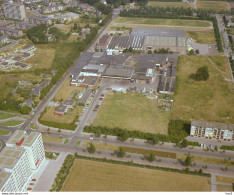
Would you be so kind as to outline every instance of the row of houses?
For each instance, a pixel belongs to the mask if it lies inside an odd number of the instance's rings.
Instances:
[[[49,6],[46,6],[42,7],[42,12],[45,14],[56,12],[63,11],[64,10],[64,6],[62,5],[53,5]]]

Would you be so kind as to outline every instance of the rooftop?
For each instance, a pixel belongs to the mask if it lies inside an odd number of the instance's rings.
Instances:
[[[185,37],[185,33],[184,30],[173,30],[169,29],[171,30],[165,29],[149,29],[137,28],[133,28],[131,32],[131,35],[148,36],[165,36],[169,37],[172,36],[181,37]]]
[[[39,135],[41,133],[37,132],[31,132],[30,134],[26,133],[26,131],[21,130],[17,130],[6,143],[7,144],[12,144],[17,145],[17,143],[21,145],[22,144],[22,146],[31,146],[34,142],[35,140]],[[23,139],[22,143],[21,143],[20,143],[22,139]]]
[[[67,108],[68,107],[62,104],[61,105],[57,107],[55,111],[58,112],[65,112]]]
[[[234,130],[234,124],[221,123],[217,122],[202,121],[196,120],[192,120],[191,122],[191,126],[196,126],[203,127],[214,128],[226,130]]]

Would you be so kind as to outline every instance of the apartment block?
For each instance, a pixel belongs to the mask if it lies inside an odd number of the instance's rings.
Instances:
[[[22,148],[17,148],[7,147],[7,146],[1,151],[0,156],[0,191],[3,192],[16,192],[25,191],[30,182],[32,178],[32,174],[30,165],[30,161],[27,150]]]
[[[6,143],[6,146],[9,147],[17,147],[22,148],[27,150],[30,162],[30,164],[32,171],[36,171],[40,166],[44,160],[45,158],[45,153],[42,138],[41,133],[37,132],[32,132],[29,134],[25,131],[21,130],[17,130]]]
[[[8,3],[10,4],[4,4],[2,5],[4,13],[5,18],[8,18],[20,20],[25,20],[26,18],[25,8],[24,5],[12,3]]]
[[[195,137],[202,137],[210,139],[214,139],[229,140],[234,140],[234,133],[233,135],[234,129],[234,124],[228,124],[224,123],[212,122],[204,121],[192,120],[191,123],[190,136]]]

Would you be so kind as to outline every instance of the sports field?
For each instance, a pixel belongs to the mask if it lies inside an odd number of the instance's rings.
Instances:
[[[172,113],[172,118],[175,119],[187,120],[188,121],[192,119],[221,122],[228,123],[234,123],[234,109],[233,111],[234,103],[233,99],[234,91],[234,86],[231,80],[231,76],[230,71],[228,65],[227,58],[222,56],[180,56],[178,63],[174,100],[174,105]],[[189,79],[189,75],[196,72],[198,68],[205,65],[208,67],[209,75],[209,79],[206,81],[195,81],[190,78]]]
[[[143,132],[168,134],[169,112],[159,112],[158,104],[157,100],[151,100],[142,94],[132,93],[123,93],[117,92],[115,93],[109,93],[104,100],[92,125],[97,126],[104,126],[112,128],[117,127],[130,130],[139,130]]]
[[[61,191],[210,191],[209,178],[205,177],[168,172],[128,166],[122,165],[118,165],[101,162],[85,160],[79,159],[75,161],[73,166],[63,186]]]
[[[147,6],[151,6],[156,7],[156,6],[161,7],[170,7],[177,8],[179,7],[188,8],[190,8],[188,7],[193,8],[193,3],[189,3],[177,2],[163,2],[149,1],[147,4]]]
[[[230,10],[228,5],[227,2],[223,1],[197,1],[197,9],[211,9],[217,11],[226,10]]]

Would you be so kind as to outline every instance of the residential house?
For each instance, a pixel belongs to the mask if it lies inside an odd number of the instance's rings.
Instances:
[[[12,29],[7,27],[0,27],[0,33],[5,34],[3,35],[8,35],[10,37],[19,37],[23,36],[23,32],[19,30]]]
[[[65,106],[69,109],[73,109],[75,105],[75,101],[73,100],[67,100],[62,104]]]
[[[25,20],[26,18],[25,8],[23,4],[11,3],[5,3],[7,4],[3,4],[2,6],[5,18],[8,18],[20,20]]]
[[[52,21],[47,17],[28,17],[28,21],[32,24],[37,25],[42,24],[51,25],[52,23]]]
[[[21,52],[23,53],[27,52],[31,52],[35,50],[35,48],[33,44],[29,44],[21,48]]]
[[[4,35],[0,37],[0,45],[2,45],[9,42],[7,35]]]
[[[55,12],[62,11],[64,10],[64,6],[62,5],[50,5],[52,6],[42,7],[42,12],[45,13],[51,13]]]
[[[28,98],[24,103],[23,102],[21,106],[27,106],[32,107],[32,106],[34,103],[32,99],[30,98]]]
[[[66,115],[64,114],[68,111],[68,107],[62,104],[61,105],[57,107],[54,113],[54,114],[61,115]]]
[[[36,25],[32,24],[31,24],[27,22],[20,22],[16,21],[14,22],[16,29],[23,30],[27,30],[33,27],[34,26]]]

